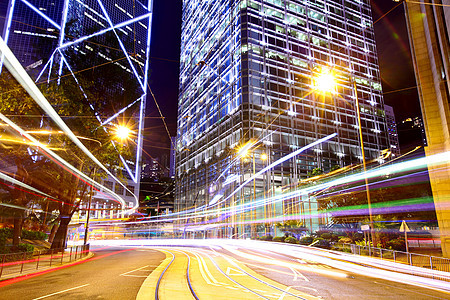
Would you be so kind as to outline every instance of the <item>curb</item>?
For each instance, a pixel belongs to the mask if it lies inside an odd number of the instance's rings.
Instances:
[[[36,270],[32,270],[21,273],[16,273],[5,275],[0,278],[0,282],[17,278],[21,277],[25,277],[36,274],[44,272],[49,272],[55,269],[57,269],[70,264],[78,263],[91,258],[94,256],[94,252],[89,252],[85,257],[69,262],[68,262],[58,265],[50,267],[45,267],[41,269]]]

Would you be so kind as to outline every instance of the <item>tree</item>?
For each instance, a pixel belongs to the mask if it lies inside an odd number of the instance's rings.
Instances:
[[[20,136],[7,126],[2,126],[0,129],[3,137],[0,143],[0,151],[2,159],[2,163],[5,167],[7,174],[17,180],[29,185],[32,184],[32,176],[38,176],[40,166],[45,162],[41,160],[34,160],[32,155],[36,152],[31,150]],[[27,117],[40,113],[32,98],[27,94],[10,73],[4,70],[0,77],[0,99],[1,103],[0,108],[0,114],[8,115],[11,120],[17,123],[23,123],[23,128],[28,129],[34,129],[39,123],[35,119]],[[37,199],[35,195],[28,193],[19,187],[5,182],[4,188],[8,194],[4,202],[14,205],[11,207],[2,207],[1,213],[13,219],[14,228],[13,233],[13,246],[16,247],[20,244],[20,237],[22,230],[22,224],[25,217],[25,210],[31,202]]]
[[[57,207],[59,214],[58,221],[59,225],[52,243],[52,248],[64,248],[68,225],[73,215],[78,209],[82,199],[86,198],[88,190],[88,185],[80,179],[78,175],[67,172],[67,169],[53,162],[50,158],[37,152],[36,148],[26,143],[21,139],[12,139],[9,144],[2,143],[2,158],[15,168],[15,175],[16,179],[52,196],[57,201]],[[85,145],[92,150],[100,161],[109,166],[120,166],[119,153],[126,155],[125,147],[119,143],[112,145],[110,134],[101,127],[95,117],[95,112],[91,109],[78,86],[73,80],[67,79],[59,86],[53,82],[49,84],[42,85],[41,89],[49,102],[75,134],[87,138]],[[5,113],[14,113],[12,118],[15,123],[27,130],[46,129],[49,134],[40,139],[51,147],[64,159],[78,170],[92,176],[95,166],[75,144],[66,136],[57,132],[58,126],[47,118],[34,102],[6,71],[2,73],[0,82],[2,94],[2,104],[0,112]],[[18,239],[24,216],[24,210],[32,200],[31,196],[22,189],[12,186],[10,192],[12,202],[21,209],[14,211],[14,218],[15,232],[14,244],[18,244]],[[13,133],[10,128],[2,127],[2,131]],[[82,122],[75,116],[84,116]],[[102,176],[102,172],[98,172],[98,176]],[[117,172],[120,178],[120,168]],[[28,114],[31,118],[25,118]]]

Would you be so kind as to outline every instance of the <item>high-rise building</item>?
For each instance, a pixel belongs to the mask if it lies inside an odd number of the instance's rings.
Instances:
[[[398,134],[397,126],[393,107],[389,106],[390,105],[385,105],[384,107],[385,109],[386,121],[388,133],[389,143],[391,154],[394,157],[398,157],[400,154],[400,148]]]
[[[175,166],[176,154],[175,147],[176,141],[176,137],[171,137],[170,140],[171,140],[170,147],[170,152],[169,171],[169,177],[174,178],[175,176]]]
[[[449,37],[450,13],[448,9],[449,1],[437,1],[433,0],[427,1],[420,0],[413,3],[405,2],[406,13],[413,59],[427,143],[425,154],[429,156],[450,151],[450,89],[448,83],[450,76],[450,68],[448,60],[450,53],[449,47],[450,43]],[[447,160],[447,165],[429,165],[428,169],[441,238],[442,252],[445,257],[450,257],[450,211],[449,207],[450,197],[450,166]]]
[[[75,82],[83,93],[89,106],[95,111],[100,128],[112,129],[125,122],[134,131],[133,142],[128,143],[133,154],[131,158],[121,158],[124,168],[123,173],[129,181],[124,185],[118,181],[114,190],[123,197],[128,206],[136,206],[140,180],[142,149],[142,137],[146,100],[152,13],[152,0],[140,1],[112,0],[9,0],[7,15],[3,32],[3,38],[33,79],[40,82],[56,81],[60,83],[65,80]],[[99,95],[103,99],[101,111],[90,100],[90,95]],[[95,93],[86,94],[86,82]],[[112,184],[112,177],[104,180],[105,187]],[[84,80],[78,80],[82,73]],[[94,197],[101,197],[101,192]]]
[[[326,171],[335,167],[361,163],[362,157],[356,103],[359,99],[365,152],[365,158],[374,159],[389,145],[369,0],[317,0],[311,1],[289,0],[259,0],[219,1],[183,1],[183,13],[177,147],[176,208],[181,209],[217,203],[222,207],[243,204],[295,185],[316,167]],[[225,202],[220,199],[269,163],[333,133],[337,136],[304,152],[261,175]],[[280,203],[255,213],[241,214],[235,222],[278,216],[303,209],[303,199],[290,199],[288,203]],[[338,80],[335,93],[323,95],[314,89],[315,77],[326,70],[333,72]],[[253,145],[245,159],[237,158],[238,147],[250,141]],[[238,234],[248,234],[250,226],[240,226]]]

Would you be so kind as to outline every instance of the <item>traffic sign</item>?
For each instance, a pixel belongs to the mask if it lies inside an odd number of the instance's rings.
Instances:
[[[402,232],[409,232],[411,231],[408,226],[406,222],[403,220],[400,227],[399,231]]]

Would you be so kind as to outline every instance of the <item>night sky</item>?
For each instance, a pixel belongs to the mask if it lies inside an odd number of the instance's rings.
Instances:
[[[407,35],[403,6],[399,6],[377,22],[374,26],[375,30],[384,95],[385,103],[394,107],[397,123],[407,117],[420,116],[420,110]],[[181,25],[181,12],[182,0],[154,0],[154,10],[152,32],[150,74],[149,83],[162,112],[171,135],[176,135],[176,127],[179,62]],[[161,120],[153,98],[150,94],[147,103],[147,114],[145,134],[145,149],[148,154],[155,157],[159,156],[163,153],[168,153],[169,141],[165,126]],[[372,5],[374,22],[399,3],[387,0],[373,0]],[[0,29],[5,18],[7,1],[2,0],[0,4]]]

